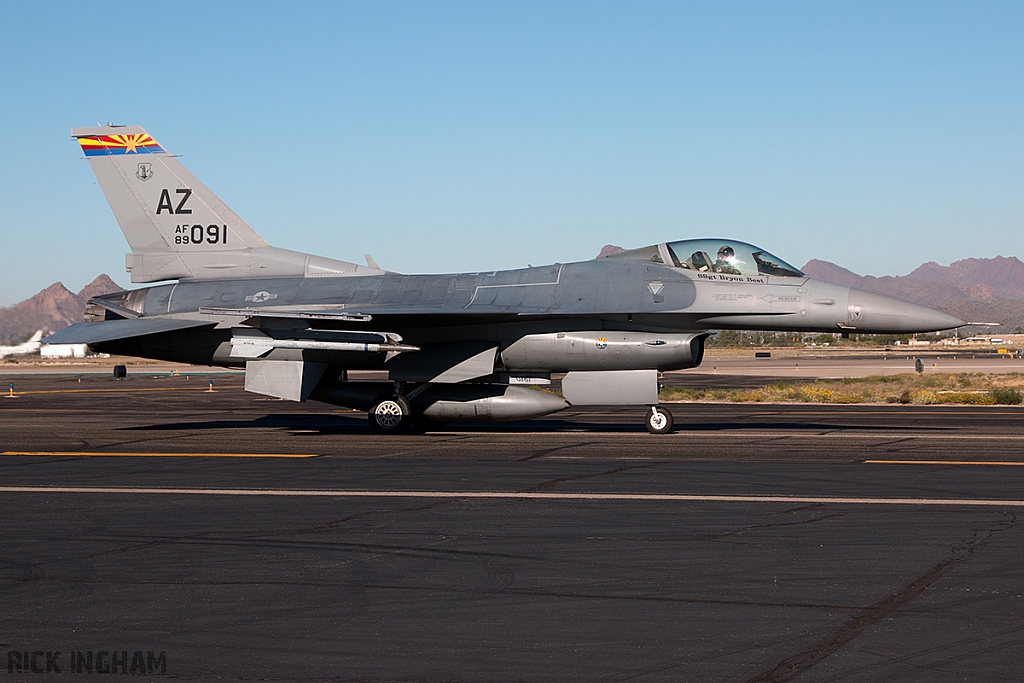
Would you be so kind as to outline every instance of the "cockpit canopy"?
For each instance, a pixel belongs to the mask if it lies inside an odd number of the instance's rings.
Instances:
[[[801,271],[768,252],[750,244],[734,240],[696,239],[679,241],[630,250],[610,255],[606,258],[621,258],[649,262],[702,272],[753,276],[764,275],[787,277],[806,277]]]

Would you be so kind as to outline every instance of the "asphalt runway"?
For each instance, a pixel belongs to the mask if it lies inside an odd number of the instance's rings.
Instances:
[[[16,680],[21,662],[76,672],[70,653],[93,654],[93,666],[165,664],[166,677],[184,680],[345,681],[889,681],[1019,680],[1024,669],[1024,537],[1019,519],[1024,512],[1024,407],[683,404],[671,406],[678,429],[665,437],[646,433],[638,410],[575,410],[536,420],[496,425],[454,425],[440,433],[386,437],[370,434],[364,415],[327,406],[271,401],[241,392],[241,376],[207,379],[25,376],[17,381],[17,399],[0,399],[0,524],[5,544],[0,566],[0,658]]]

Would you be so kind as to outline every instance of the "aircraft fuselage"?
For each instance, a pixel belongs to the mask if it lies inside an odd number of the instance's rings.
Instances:
[[[163,334],[96,345],[103,350],[125,352],[128,345],[135,355],[200,364],[244,366],[244,361],[230,356],[231,326],[240,323],[239,317],[207,313],[219,309],[240,309],[270,315],[290,309],[348,312],[369,319],[317,323],[318,329],[373,330],[382,326],[401,335],[405,342],[416,346],[464,341],[497,342],[503,352],[526,336],[587,331],[645,332],[650,333],[699,332],[709,328],[833,332],[848,331],[898,333],[943,326],[948,317],[939,311],[852,289],[803,277],[745,276],[698,273],[668,266],[623,260],[599,260],[511,270],[443,275],[406,275],[392,274],[340,277],[189,281],[144,288],[102,297],[144,316],[202,316],[218,328]],[[384,355],[342,353],[348,368],[384,368]],[[545,359],[532,355],[527,369],[539,370]],[[190,340],[179,344],[177,336]]]

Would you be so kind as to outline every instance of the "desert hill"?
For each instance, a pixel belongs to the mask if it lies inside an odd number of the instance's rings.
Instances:
[[[1018,301],[1003,301],[992,303],[959,300],[951,302],[941,307],[942,310],[969,322],[999,322],[1001,326],[991,327],[971,327],[961,328],[961,334],[980,334],[996,336],[1013,333],[1018,330],[1024,330],[1024,300]]]
[[[988,259],[968,258],[944,266],[931,262],[925,263],[906,276],[861,276],[830,262],[818,260],[810,260],[802,269],[809,277],[874,292],[937,308],[968,321],[1003,323],[1000,327],[983,330],[991,334],[1009,333],[1018,327],[1024,327],[1024,263],[1015,257],[998,257]]]
[[[60,282],[56,282],[30,298],[10,307],[0,309],[0,343],[9,344],[19,342],[39,329],[51,333],[83,320],[85,305],[90,297],[123,290],[105,274],[101,274],[76,294],[71,292]]]
[[[1024,299],[1024,263],[1014,257],[998,257],[990,259],[964,258],[945,267],[933,262],[925,263],[906,276],[861,276],[830,262],[813,259],[801,269],[812,278],[899,298],[928,306],[941,307],[955,301],[994,303],[1001,301],[1018,301]]]

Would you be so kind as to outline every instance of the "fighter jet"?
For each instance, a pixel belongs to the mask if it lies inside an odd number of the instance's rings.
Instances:
[[[71,129],[88,160],[131,249],[125,261],[133,283],[163,283],[90,299],[85,321],[49,337],[47,343],[88,343],[95,351],[198,364],[244,368],[246,391],[293,401],[314,400],[367,411],[371,429],[387,434],[453,421],[521,420],[583,405],[647,406],[646,427],[654,434],[672,429],[673,415],[658,403],[658,372],[699,367],[709,329],[878,333],[928,332],[962,326],[963,321],[939,311],[871,293],[814,280],[766,250],[732,239],[695,239],[663,242],[594,260],[506,270],[437,275],[405,275],[383,270],[368,256],[366,266],[272,247],[139,126],[107,126]],[[348,381],[351,370],[387,370],[388,382]],[[531,388],[550,383],[552,373],[564,373],[561,397]]]
[[[7,346],[0,344],[0,359],[10,356],[31,354],[39,351],[43,332],[42,330],[38,330],[26,341],[20,344]]]

